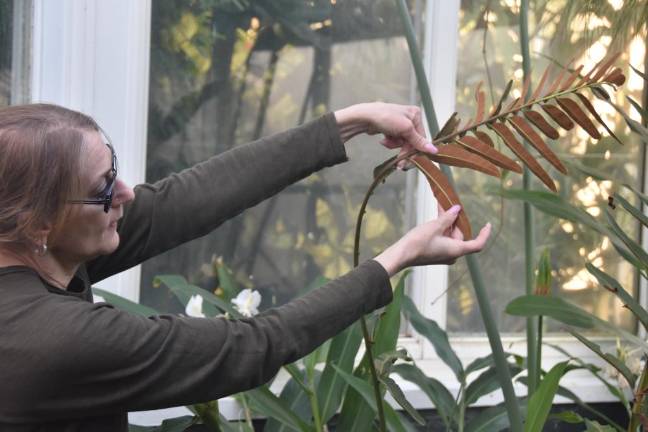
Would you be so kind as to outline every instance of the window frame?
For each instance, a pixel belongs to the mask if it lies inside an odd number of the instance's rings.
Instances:
[[[110,2],[99,0],[33,0],[33,26],[30,76],[32,101],[60,104],[92,115],[110,134],[120,158],[120,175],[131,184],[143,182],[145,178],[151,12],[151,0],[114,0]],[[425,4],[424,60],[438,119],[443,120],[454,111],[457,56],[457,50],[447,50],[458,43],[459,0],[429,1]],[[446,327],[447,300],[445,295],[432,303],[446,288],[448,280],[448,266],[430,266],[415,269],[411,281],[410,293],[425,315],[434,318],[442,328]],[[443,364],[428,341],[408,329],[413,335],[400,338],[399,346],[405,347],[425,372],[442,380],[456,396],[459,388],[448,368]],[[594,402],[614,401],[602,384],[583,373],[570,373],[563,383],[584,400]],[[139,300],[140,268],[136,267],[99,283],[100,287],[135,301]],[[486,337],[451,337],[451,343],[465,364],[476,358],[491,353]],[[416,178],[417,198],[416,219],[419,223],[436,217],[436,203],[423,176]],[[570,352],[586,361],[601,364],[600,359],[571,337],[546,335],[545,341],[562,343]],[[159,424],[163,418],[188,412],[182,408],[168,410],[133,414],[130,419],[140,424]],[[429,400],[412,384],[403,381],[405,392],[417,408],[432,408]],[[525,347],[518,337],[505,337],[502,342],[507,349],[525,355]],[[239,417],[240,411],[232,397],[223,401],[222,412],[230,418]],[[501,401],[501,393],[497,392],[479,400],[477,405],[491,405]],[[648,304],[648,284],[642,279],[640,286],[640,297],[643,305]],[[547,350],[545,366],[549,367],[564,358]],[[648,231],[644,228],[642,232],[642,245],[648,248]],[[598,342],[606,346],[615,343],[611,338],[599,338]],[[643,189],[648,190],[648,176]]]

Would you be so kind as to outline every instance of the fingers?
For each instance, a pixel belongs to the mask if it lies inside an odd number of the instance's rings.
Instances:
[[[461,209],[461,205],[454,205],[446,211],[442,213],[438,219],[439,224],[442,232],[446,232],[453,225],[456,220]]]
[[[477,237],[471,240],[465,241],[463,243],[463,254],[468,254],[477,252],[481,251],[484,247],[487,241],[491,231],[491,224],[487,223],[480,231]]]

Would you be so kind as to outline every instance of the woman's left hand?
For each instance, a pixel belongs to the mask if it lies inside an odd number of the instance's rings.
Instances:
[[[434,154],[439,150],[427,139],[422,121],[421,111],[419,107],[376,102],[357,104],[334,112],[339,126],[343,142],[347,141],[358,134],[365,133],[372,135],[381,133],[385,136],[380,143],[389,149],[400,148],[399,157],[414,149],[424,152]],[[401,161],[398,168],[403,168],[406,161]]]

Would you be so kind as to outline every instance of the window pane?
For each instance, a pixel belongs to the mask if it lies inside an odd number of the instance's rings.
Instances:
[[[272,7],[261,8],[247,2],[153,2],[147,179],[150,183],[240,144],[289,128],[322,114],[357,102],[381,100],[407,104],[412,98],[408,52],[393,1],[357,0],[274,2]],[[319,172],[221,226],[213,233],[145,263],[142,270],[141,301],[163,310],[178,311],[180,306],[165,289],[152,287],[155,274],[181,273],[193,283],[213,291],[220,285],[213,268],[223,262],[232,269],[239,286],[257,288],[263,296],[262,306],[280,304],[298,294],[319,277],[334,278],[350,270],[356,212],[371,181],[373,167],[391,155],[377,144],[377,139],[363,137],[346,146],[351,162]],[[362,256],[367,258],[398,237],[405,224],[406,175],[395,175],[373,196],[365,222]]]
[[[615,298],[597,284],[584,268],[586,262],[593,262],[618,279],[631,292],[636,285],[636,276],[629,264],[622,260],[607,240],[589,230],[535,211],[536,258],[546,248],[550,249],[552,266],[555,271],[553,292],[558,295],[596,314],[604,320],[632,329],[634,324],[630,315]],[[524,320],[506,315],[503,310],[509,301],[525,292],[523,222],[522,203],[514,201],[504,201],[486,193],[487,188],[500,187],[498,180],[472,174],[466,170],[455,170],[459,191],[475,228],[490,220],[494,225],[495,240],[488,250],[480,254],[479,260],[494,311],[500,328],[508,332],[524,332]],[[463,119],[473,116],[475,86],[482,80],[488,96],[491,87],[495,98],[499,98],[508,80],[515,77],[518,88],[522,75],[522,58],[520,54],[517,2],[487,2],[494,7],[487,15],[484,10],[484,2],[462,2],[460,30],[460,53],[458,72],[458,110]],[[615,46],[611,47],[609,21],[590,17],[590,21],[598,19],[596,31],[577,18],[562,21],[564,1],[537,2],[531,7],[530,26],[533,73],[533,83],[537,83],[550,58],[564,64],[576,55],[578,64],[585,62],[587,70],[608,51],[623,50],[625,56],[617,63],[644,65],[644,42],[636,38],[624,44],[620,35],[615,38]],[[556,141],[547,141],[563,160],[580,163],[596,168],[621,181],[637,186],[642,175],[643,165],[636,135],[630,135],[621,117],[603,103],[595,100],[594,104],[625,146],[619,146],[605,132],[601,141],[591,140],[579,126]],[[465,262],[461,262],[451,268],[449,279],[448,330],[457,333],[474,333],[484,331]],[[599,205],[607,203],[607,197],[615,191],[608,182],[597,182],[572,170],[573,177],[565,177],[542,161],[551,176],[560,180],[559,193],[571,203],[585,207],[595,216],[600,212]],[[511,174],[502,181],[505,187],[522,188],[521,175]],[[638,227],[629,219],[618,219],[624,230],[638,239]],[[623,88],[637,100],[641,100],[641,86],[632,81]],[[615,95],[618,103],[628,107],[623,91]],[[549,319],[549,330],[558,331],[560,327]],[[548,190],[534,179],[533,189]],[[482,52],[484,39],[486,43],[485,58]],[[518,90],[513,90],[513,96],[519,96]]]
[[[31,1],[20,1],[0,0],[0,107],[12,104],[24,103],[29,101],[29,69],[31,26]]]

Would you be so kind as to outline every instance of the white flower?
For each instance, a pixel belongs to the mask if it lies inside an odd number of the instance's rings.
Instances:
[[[185,312],[187,316],[204,318],[205,316],[202,310],[203,297],[200,295],[193,295],[188,302],[186,306]]]
[[[251,317],[259,313],[258,308],[261,301],[261,296],[258,291],[253,291],[250,289],[243,289],[237,296],[237,297],[231,300],[235,307],[243,316],[247,317]]]

